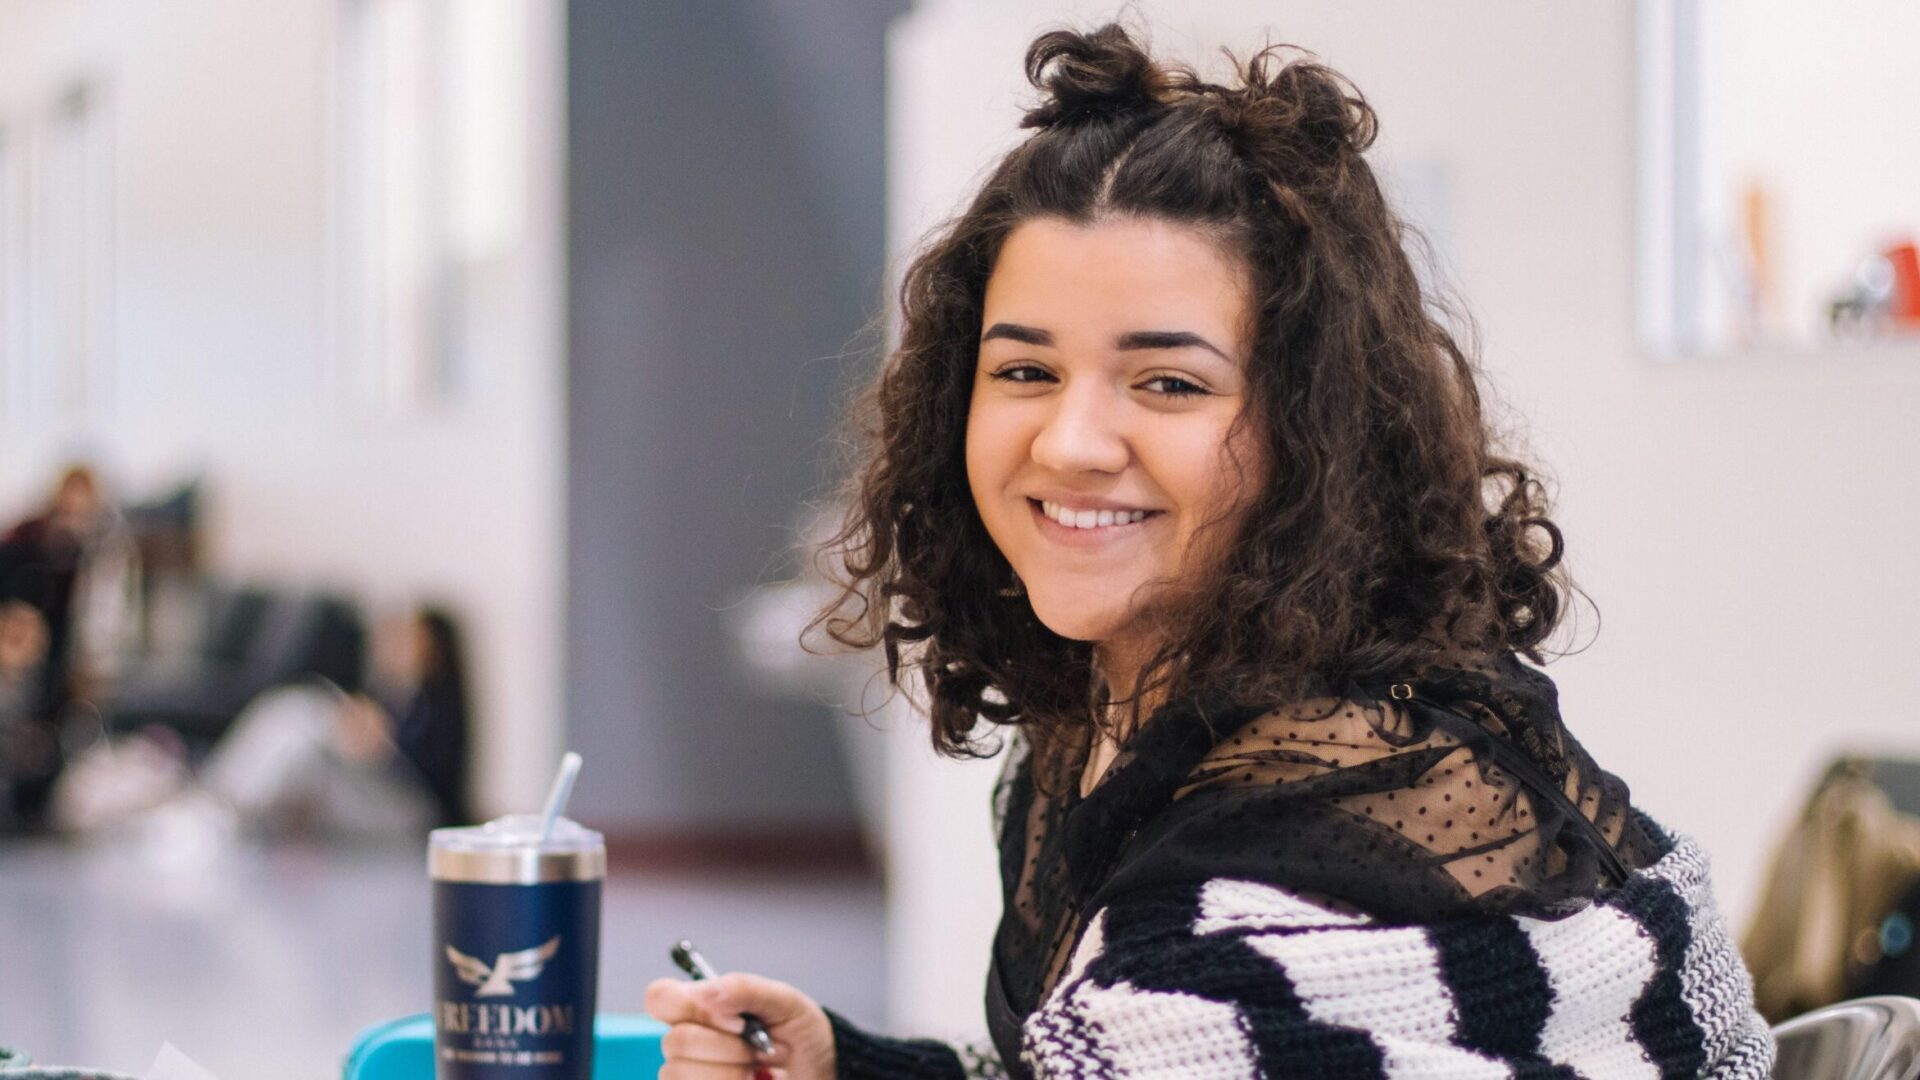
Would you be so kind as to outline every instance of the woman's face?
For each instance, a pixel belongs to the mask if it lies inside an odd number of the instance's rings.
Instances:
[[[1247,392],[1245,371],[1251,328],[1248,273],[1243,262],[1197,229],[1156,219],[1116,218],[1089,225],[1039,217],[1019,224],[1007,237],[987,284],[966,438],[970,490],[987,531],[1022,580],[1038,619],[1062,637],[1138,648],[1151,645],[1151,584],[1193,573],[1215,557],[1262,472],[1255,445],[1243,432],[1228,444]]]
[[[424,622],[414,611],[393,611],[376,623],[373,630],[372,653],[373,678],[376,682],[389,689],[411,689],[418,686],[425,677],[432,662],[433,644]]]

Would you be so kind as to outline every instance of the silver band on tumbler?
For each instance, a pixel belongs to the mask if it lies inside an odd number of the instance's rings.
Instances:
[[[432,880],[461,883],[500,884],[536,884],[552,882],[601,880],[606,874],[606,855],[604,847],[581,850],[542,850],[531,847],[484,850],[465,850],[434,846],[429,848],[429,873]]]

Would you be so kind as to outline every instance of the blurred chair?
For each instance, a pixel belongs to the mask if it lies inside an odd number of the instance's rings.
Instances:
[[[201,534],[202,508],[204,501],[201,481],[194,479],[185,482],[162,496],[124,507],[123,512],[137,547],[143,578],[147,581],[195,578],[201,574],[203,541]]]
[[[1774,1074],[1775,1080],[1920,1080],[1920,1001],[1910,997],[1883,996],[1854,999],[1810,1012],[1773,1028],[1778,1051]]]
[[[285,592],[257,587],[209,586],[199,635],[185,656],[157,657],[130,670],[113,704],[108,724],[122,732],[154,723],[175,729],[190,747],[202,751],[220,737],[250,700],[267,689],[317,675],[350,692],[359,688],[364,666],[365,630],[357,609],[345,600],[331,595]]]
[[[1756,1003],[1770,1022],[1784,1022],[1818,1008],[1850,1000],[1883,995],[1920,996],[1920,820],[1920,763],[1902,759],[1853,755],[1838,758],[1824,772],[1799,815],[1776,846],[1757,909],[1741,940],[1742,953],[1755,980]]]

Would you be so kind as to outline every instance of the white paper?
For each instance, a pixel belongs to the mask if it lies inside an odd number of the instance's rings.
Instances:
[[[145,1076],[145,1080],[218,1080],[213,1074],[190,1059],[170,1043],[165,1043]]]

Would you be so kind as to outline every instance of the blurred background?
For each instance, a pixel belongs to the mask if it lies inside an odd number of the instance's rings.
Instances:
[[[183,0],[0,0],[0,1045],[135,1072],[168,1040],[223,1076],[330,1077],[360,1026],[428,1006],[423,829],[534,807],[563,748],[587,758],[572,815],[608,834],[613,862],[601,1004],[629,1012],[683,934],[719,963],[791,980],[856,1019],[916,1034],[977,1030],[986,945],[999,905],[985,807],[995,764],[936,762],[906,702],[888,699],[870,657],[806,657],[795,640],[820,592],[799,554],[832,509],[837,411],[876,365],[900,260],[1019,136],[1022,50],[1040,29],[1129,17],[1164,51],[1207,67],[1271,40],[1305,45],[1357,82],[1383,118],[1374,164],[1433,250],[1433,277],[1472,312],[1505,428],[1552,475],[1573,572],[1605,617],[1583,607],[1553,673],[1572,729],[1657,818],[1695,834],[1715,857],[1722,904],[1741,927],[1764,911],[1771,853],[1835,776],[1865,777],[1908,810],[1894,764],[1920,752],[1911,708],[1920,502],[1920,145],[1898,135],[1920,108],[1911,58],[1920,12],[1896,0],[1847,0],[1845,13],[1775,0],[1625,0],[1573,9],[1499,0],[1446,8],[1404,0],[1102,4],[1000,0]],[[1840,940],[1855,969],[1899,956],[1877,899]]]

